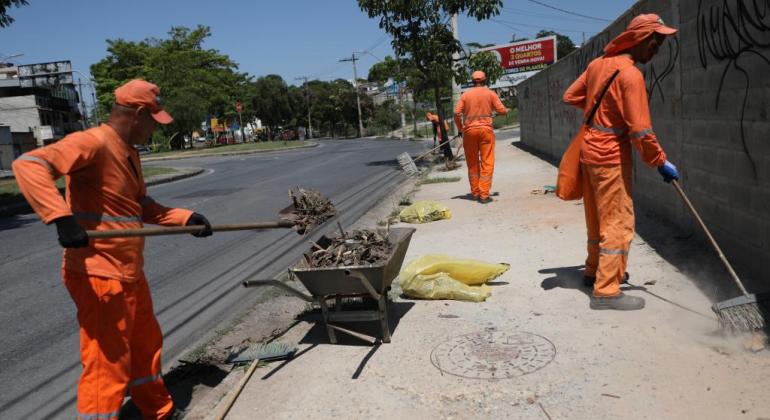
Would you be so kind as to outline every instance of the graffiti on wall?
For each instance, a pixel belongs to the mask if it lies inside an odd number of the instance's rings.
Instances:
[[[604,48],[609,41],[609,32],[605,31],[595,36],[595,37],[587,44],[578,49],[576,53],[577,55],[574,61],[574,74],[576,78],[584,72],[590,62],[604,53]]]
[[[745,83],[743,100],[740,112],[740,135],[743,149],[751,164],[755,180],[757,176],[756,165],[747,145],[744,123],[744,118],[751,82],[751,76],[745,67],[738,60],[742,58],[754,57],[759,59],[770,66],[770,60],[767,55],[770,51],[770,0],[740,0],[732,1],[724,0],[721,5],[713,5],[707,9],[703,9],[703,0],[698,0],[697,37],[700,63],[704,69],[708,69],[709,64],[725,65],[716,92],[715,109],[719,108],[721,95],[727,75],[733,70],[743,76]]]
[[[648,100],[650,103],[656,93],[659,95],[661,102],[665,102],[665,94],[662,85],[663,81],[673,72],[680,52],[680,46],[678,38],[674,37],[670,37],[670,41],[666,42],[667,48],[667,54],[658,62],[663,64],[661,69],[660,63],[657,67],[651,63],[645,74],[647,81],[647,86]]]

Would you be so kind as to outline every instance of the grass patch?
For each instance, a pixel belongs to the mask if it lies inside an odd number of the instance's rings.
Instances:
[[[24,198],[19,189],[15,179],[13,177],[8,179],[0,179],[0,205],[5,205],[24,201]],[[143,167],[142,169],[145,180],[150,177],[158,175],[167,174],[177,172],[178,169],[161,167]],[[65,185],[65,178],[63,177],[56,180],[56,185],[60,192],[64,193]]]
[[[211,147],[170,151],[164,152],[153,153],[143,156],[147,158],[158,157],[183,156],[196,156],[214,153],[221,153],[240,152],[262,150],[276,150],[286,148],[290,148],[309,145],[315,143],[310,141],[268,141],[266,142],[253,142],[229,145],[220,145]]]
[[[432,178],[428,178],[418,181],[418,185],[432,184],[441,183],[446,183],[457,182],[461,180],[461,177],[436,177]]]

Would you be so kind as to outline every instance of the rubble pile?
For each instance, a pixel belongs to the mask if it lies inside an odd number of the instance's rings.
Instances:
[[[299,233],[302,234],[322,224],[327,220],[333,218],[337,213],[333,204],[319,192],[314,190],[308,190],[297,187],[289,191],[289,195],[294,205],[281,212],[281,219],[292,222]]]
[[[388,241],[386,237],[377,232],[369,230],[356,230],[351,233],[346,232],[342,235],[330,238],[330,244],[325,248],[314,242],[311,251],[305,255],[306,261],[311,268],[371,265],[387,262],[394,245]]]

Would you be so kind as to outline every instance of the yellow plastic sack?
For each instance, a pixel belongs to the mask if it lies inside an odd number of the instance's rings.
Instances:
[[[510,268],[509,264],[492,264],[476,260],[454,258],[446,255],[434,254],[427,254],[409,263],[401,272],[399,276],[402,290],[407,297],[426,299],[445,299],[475,301],[475,302],[484,301],[491,293],[491,288],[484,283],[500,276]]]
[[[401,221],[407,223],[423,223],[445,219],[450,219],[452,215],[450,210],[447,206],[435,201],[420,201],[415,203],[414,203],[401,211],[399,216]]]

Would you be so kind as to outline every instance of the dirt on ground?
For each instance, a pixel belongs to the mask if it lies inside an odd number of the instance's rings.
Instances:
[[[320,313],[308,303],[284,291],[274,288],[265,288],[263,293],[249,312],[243,315],[219,333],[216,337],[188,354],[164,375],[164,380],[171,393],[177,407],[184,411],[184,419],[195,420],[206,419],[223,399],[238,383],[247,366],[235,366],[227,362],[228,357],[253,344],[284,340],[285,333],[296,334],[295,328],[301,324],[315,323],[320,320]],[[390,195],[384,198],[371,210],[350,227],[339,227],[354,241],[369,242],[367,249],[374,249],[374,252],[361,252],[365,249],[359,247],[357,260],[374,263],[380,259],[382,254],[389,251],[389,245],[377,231],[385,228],[376,226],[385,224],[393,210],[402,207],[398,204],[413,191],[417,179],[409,179]],[[295,197],[307,197],[298,201],[299,208],[312,209],[304,213],[328,215],[329,208],[316,192],[307,194],[306,190],[292,192]],[[139,412],[129,403],[121,413],[121,419],[141,419]],[[283,277],[287,284],[302,291],[302,284]],[[295,340],[293,336],[287,342]]]

